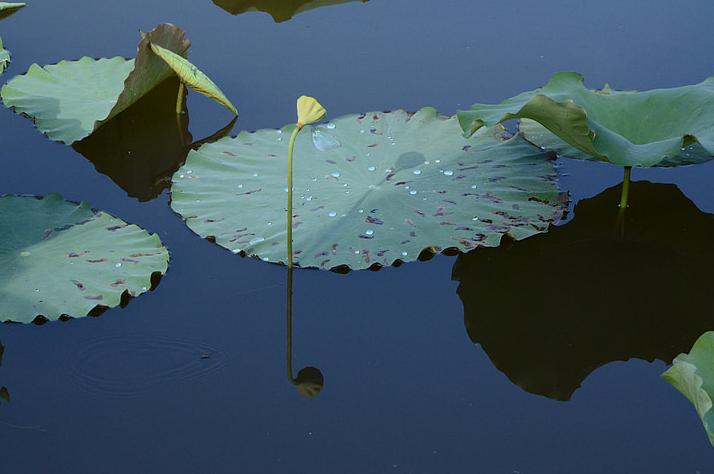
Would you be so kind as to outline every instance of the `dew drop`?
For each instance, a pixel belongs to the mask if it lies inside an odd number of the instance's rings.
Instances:
[[[327,216],[334,217],[338,214],[334,211],[330,211]]]
[[[359,213],[364,213],[364,210],[363,209],[359,209],[358,212]]]
[[[326,126],[327,129],[334,130],[336,127],[337,126],[333,123],[328,123]]]
[[[333,171],[330,175],[335,178],[339,178],[341,176],[340,172],[336,171],[334,173]]]
[[[365,231],[365,235],[369,236],[373,236],[374,234],[374,230],[370,229],[369,229]]]
[[[421,173],[421,170],[415,170],[414,169],[413,174],[418,175],[422,174]]]
[[[241,185],[240,183],[238,186],[239,189],[242,189],[243,187],[242,183]]]
[[[316,128],[313,131],[312,137],[315,148],[319,151],[327,151],[333,149],[338,148],[342,145],[336,138],[331,135]]]
[[[180,175],[179,176],[180,180],[181,179],[185,178],[185,176],[186,175],[182,174]]]
[[[401,255],[405,257],[409,254],[405,251],[404,251],[400,253],[402,254]]]
[[[116,263],[115,266],[116,268],[120,268],[122,265],[122,263]]]
[[[479,219],[478,217],[474,217],[473,216],[472,221],[478,221]]]
[[[249,241],[249,245],[251,245],[252,246],[262,242],[266,240],[265,239],[261,237],[257,237]]]
[[[376,168],[375,166],[369,166],[368,169],[368,171],[373,172],[377,169]]]
[[[441,163],[441,160],[437,160],[439,159],[435,160],[435,163],[438,163],[436,164]]]
[[[20,254],[21,257],[27,257],[31,255],[32,254],[28,251],[22,251]]]
[[[477,185],[473,185],[472,184],[471,189],[477,189],[478,186]]]
[[[446,170],[445,172],[444,170],[444,175],[449,176],[453,176],[454,172],[451,170]]]
[[[253,176],[254,177],[258,177],[258,173],[254,173]]]
[[[415,190],[413,190],[408,194],[412,195],[416,195],[417,193],[417,191]]]

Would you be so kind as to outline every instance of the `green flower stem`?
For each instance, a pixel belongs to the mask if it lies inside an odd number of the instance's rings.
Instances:
[[[181,81],[179,87],[176,105],[176,113],[180,115],[183,111],[185,92],[185,85],[183,81]]]
[[[302,128],[300,125],[297,125],[291,135],[288,147],[288,193],[287,216],[287,263],[288,269],[292,269],[293,265],[293,248],[292,231],[293,227],[292,223],[293,215],[293,157],[294,147],[297,136]]]
[[[288,267],[287,290],[287,315],[286,319],[287,323],[287,368],[288,378],[292,384],[296,384],[295,380],[293,376],[292,363],[292,313],[293,279],[293,271],[292,267]]]
[[[627,165],[624,169],[624,177],[623,181],[622,190],[621,200],[619,206],[621,210],[627,209],[628,202],[630,182],[631,173],[632,167]]]

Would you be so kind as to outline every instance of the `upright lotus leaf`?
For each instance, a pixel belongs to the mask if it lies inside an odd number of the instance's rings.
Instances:
[[[165,189],[169,187],[171,175],[183,164],[190,149],[199,145],[194,143],[188,127],[189,117],[188,113],[175,115],[175,103],[179,82],[176,77],[170,77],[140,99],[133,105],[82,140],[73,144],[73,148],[93,163],[98,171],[108,176],[130,196],[143,201],[154,199]],[[214,141],[229,133],[235,121],[213,136],[199,142]]]
[[[13,14],[22,8],[26,6],[26,3],[18,3],[4,2],[0,2],[0,20],[5,18]]]
[[[321,7],[357,1],[365,3],[370,0],[213,0],[213,3],[231,14],[236,15],[247,12],[256,11],[265,12],[271,15],[276,23],[288,21],[296,14]]]
[[[714,399],[714,332],[707,332],[696,341],[689,354],[680,354],[673,362],[672,367],[663,374],[663,378],[688,398],[695,408],[703,423],[710,442],[714,445],[714,413],[712,400]]]
[[[187,85],[197,92],[207,97],[224,106],[234,114],[239,114],[234,106],[215,83],[195,66],[179,55],[156,44],[151,44],[152,51],[165,62],[173,70],[183,83]]]
[[[64,201],[55,193],[42,198],[26,196],[0,196],[0,258],[0,321],[31,323],[41,316],[49,320],[56,320],[64,316],[80,317],[88,315],[95,308],[110,308],[119,305],[124,295],[137,296],[148,291],[152,284],[152,277],[166,273],[169,256],[158,237],[105,213],[92,210],[85,202],[80,204]]]
[[[183,30],[171,24],[161,24],[148,34],[144,34],[139,46],[136,60],[127,60],[120,57],[96,59],[84,57],[77,61],[62,61],[57,64],[42,67],[34,63],[26,74],[15,77],[4,86],[0,92],[4,104],[33,119],[37,128],[51,139],[69,144],[86,137],[103,124],[126,109],[174,73],[168,65],[151,51],[150,44],[158,44],[181,55],[186,55],[190,42],[185,39]]]
[[[481,345],[497,369],[526,391],[558,400],[568,400],[589,374],[605,364],[635,358],[650,361],[658,359],[668,363],[678,354],[688,349],[703,332],[714,329],[714,313],[700,310],[711,305],[711,270],[714,266],[714,216],[701,211],[673,185],[633,182],[633,206],[623,218],[624,228],[612,211],[619,199],[620,186],[612,187],[596,197],[578,202],[573,221],[532,238],[459,256],[453,270],[453,278],[459,281],[458,294],[463,303],[465,326],[471,340]]]
[[[10,62],[10,55],[9,51],[5,49],[1,37],[0,40],[0,74],[2,74],[7,67]]]
[[[518,95],[497,105],[475,104],[470,110],[457,113],[464,132],[471,134],[484,125],[493,125],[510,119],[523,118],[534,120],[572,147],[580,151],[575,158],[586,156],[628,167],[674,166],[701,162],[703,157],[714,155],[714,78],[710,78],[699,84],[668,89],[659,89],[642,92],[613,90],[608,87],[601,90],[590,90],[585,87],[582,76],[576,73],[556,73],[544,87]],[[698,145],[694,154],[687,148],[694,144]],[[552,147],[558,149],[561,145]]]
[[[414,260],[425,250],[464,249],[498,245],[505,233],[518,240],[542,232],[561,218],[563,209],[553,160],[518,136],[504,140],[500,130],[487,129],[469,140],[461,135],[456,119],[439,116],[434,109],[426,108],[413,115],[402,111],[343,116],[326,125],[306,127],[295,143],[294,202],[294,257],[296,266],[330,269],[347,267],[357,269]],[[281,263],[286,262],[286,150],[294,124],[279,130],[260,130],[210,144],[190,153],[184,166],[173,176],[172,205],[193,231],[236,253],[242,253]]]

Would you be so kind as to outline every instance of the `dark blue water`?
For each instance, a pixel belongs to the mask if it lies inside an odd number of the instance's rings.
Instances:
[[[325,376],[325,389],[314,400],[301,397],[285,376],[285,269],[240,258],[192,234],[169,208],[167,193],[143,202],[131,196],[73,148],[47,141],[28,121],[4,109],[0,111],[0,193],[44,194],[58,191],[67,199],[89,201],[92,205],[159,234],[173,255],[170,269],[154,292],[96,317],[38,326],[3,325],[0,334],[5,349],[0,381],[10,391],[11,403],[0,403],[0,470],[4,473],[235,473],[611,473],[714,473],[714,452],[690,403],[658,376],[667,366],[662,360],[606,363],[592,372],[566,402],[527,392],[494,366],[487,352],[470,340],[452,271],[456,257],[438,256],[431,261],[345,275],[314,271],[296,272],[293,327],[294,366],[318,366]],[[434,106],[447,115],[474,102],[494,102],[542,84],[556,70],[578,70],[592,86],[643,90],[698,82],[714,72],[709,36],[714,4],[704,1],[498,2],[399,0],[372,0],[316,9],[279,24],[263,12],[233,16],[207,0],[140,1],[34,0],[27,8],[0,23],[0,33],[14,60],[4,79],[24,72],[32,62],[44,64],[81,57],[133,56],[139,33],[167,20],[184,28],[193,43],[189,57],[218,83],[242,113],[232,133],[293,122],[295,98],[303,93],[317,96],[334,117],[353,112]],[[669,170],[634,171],[634,179],[676,184],[706,220],[714,210],[714,164]],[[605,165],[563,161],[563,184],[575,202],[598,195],[621,180],[621,169]],[[211,134],[231,120],[227,112],[193,93],[189,96],[190,130],[194,140]],[[670,303],[683,314],[698,314],[704,327],[712,306],[674,291]],[[491,301],[519,297],[518,286],[494,285],[477,297]],[[667,279],[653,252],[636,278]],[[548,350],[552,342],[546,324],[532,332]],[[557,284],[545,295],[556,309],[563,307]],[[514,337],[510,358],[529,357]],[[607,285],[592,288],[593,295],[608,296]],[[581,312],[574,305],[571,320],[576,329]],[[627,319],[629,314],[613,304],[611,311]],[[633,337],[632,344],[663,344]],[[647,298],[638,284],[632,298]]]

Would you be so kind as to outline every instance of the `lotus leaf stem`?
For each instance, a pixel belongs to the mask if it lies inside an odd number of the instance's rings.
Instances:
[[[291,135],[288,147],[288,175],[287,179],[288,191],[287,216],[287,264],[289,271],[293,266],[293,245],[292,232],[293,226],[292,222],[293,218],[293,157],[295,141],[302,127],[298,124],[293,131]]]
[[[292,307],[293,285],[293,271],[292,267],[288,267],[287,288],[287,308],[286,312],[287,330],[287,368],[288,378],[292,384],[296,384],[296,380],[293,376],[292,363]]]
[[[631,166],[625,166],[624,169],[624,176],[622,188],[621,200],[619,206],[622,211],[627,208],[628,204],[629,191],[630,185],[631,172],[632,168]]]
[[[180,115],[183,111],[185,92],[185,85],[183,81],[181,81],[179,87],[176,105],[176,113]]]

